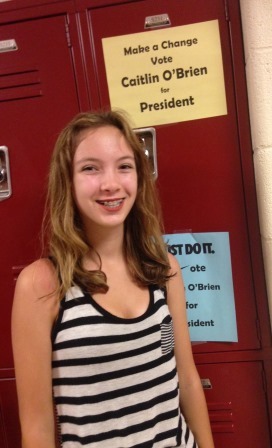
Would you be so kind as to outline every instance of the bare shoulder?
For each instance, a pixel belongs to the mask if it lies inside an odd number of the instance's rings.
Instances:
[[[170,253],[168,253],[168,260],[170,265],[171,273],[174,274],[180,271],[180,267],[178,261],[176,257]]]
[[[51,294],[57,287],[57,278],[55,270],[52,263],[48,259],[43,258],[36,261],[24,268],[21,272],[17,280],[16,284],[16,288],[22,288],[34,293],[36,292],[38,297],[42,297],[46,295]]]
[[[18,278],[16,283],[13,306],[13,309],[17,310],[24,309],[30,313],[33,307],[35,307],[36,312],[38,308],[42,308],[44,313],[48,312],[48,317],[54,319],[55,315],[57,314],[59,301],[57,292],[58,286],[57,276],[53,264],[47,259],[39,259],[23,269]]]

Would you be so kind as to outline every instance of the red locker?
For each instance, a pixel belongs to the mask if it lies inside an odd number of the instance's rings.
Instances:
[[[5,341],[1,354],[0,367],[12,367],[12,361],[10,348],[9,313],[15,280],[21,266],[26,264],[35,257],[40,256],[39,233],[44,201],[45,185],[48,163],[53,144],[60,129],[79,109],[77,93],[70,50],[67,43],[65,16],[46,18],[1,25],[0,40],[6,40],[13,38],[17,42],[18,50],[2,53],[0,70],[1,80],[0,100],[1,114],[1,145],[8,147],[12,190],[12,196],[1,202],[1,240],[4,244],[1,259],[1,295],[8,305],[5,309],[5,313],[1,313],[1,341]]]
[[[14,378],[2,378],[2,375],[0,378],[0,444],[1,448],[20,447],[20,431],[18,415],[17,408],[17,400],[15,382]]]
[[[53,144],[60,129],[79,109],[79,101],[73,65],[72,53],[68,44],[66,32],[67,18],[63,15],[27,20],[21,20],[11,23],[2,23],[0,27],[0,42],[12,39],[16,42],[18,49],[14,51],[7,51],[0,54],[0,107],[1,127],[0,146],[6,145],[9,155],[12,196],[0,202],[0,225],[1,245],[0,270],[0,298],[1,302],[0,325],[1,330],[0,341],[0,448],[20,448],[20,436],[10,336],[10,316],[15,280],[22,267],[41,255],[39,239],[45,192],[45,184],[48,168],[48,162]]]
[[[267,408],[265,390],[263,379],[263,370],[262,363],[258,362],[236,362],[232,363],[211,364],[207,365],[199,364],[198,369],[204,384],[214,439],[216,447],[230,447],[235,448],[257,446],[270,447],[270,440],[265,419],[258,418],[267,414]]]

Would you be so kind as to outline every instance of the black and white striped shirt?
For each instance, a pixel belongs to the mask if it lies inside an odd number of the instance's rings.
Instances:
[[[60,430],[61,446],[65,448],[89,447],[94,448],[153,448],[179,447],[196,448],[193,436],[179,410],[179,395],[177,374],[173,348],[174,344],[172,320],[166,303],[165,290],[150,286],[150,304],[144,315],[133,319],[125,319],[114,316],[98,305],[92,297],[77,287],[72,287],[61,302],[61,310],[52,334],[53,354],[52,366],[53,378],[53,390]]]

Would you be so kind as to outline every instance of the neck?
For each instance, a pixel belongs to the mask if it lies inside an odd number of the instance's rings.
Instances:
[[[113,261],[117,259],[123,258],[124,229],[123,225],[122,227],[112,228],[109,229],[107,228],[92,229],[92,231],[88,232],[88,239],[91,247],[90,252],[90,259],[97,263],[97,253],[98,253],[102,261],[107,260],[108,263],[111,259]]]

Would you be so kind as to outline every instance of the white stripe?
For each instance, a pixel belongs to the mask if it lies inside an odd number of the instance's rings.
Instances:
[[[91,305],[90,307],[90,304],[81,304],[81,306],[79,302],[79,306],[72,307],[65,310],[65,314],[63,318],[63,322],[72,320],[75,318],[79,318],[89,316],[102,316],[102,314]]]
[[[74,286],[70,288],[66,294],[66,301],[68,301],[76,298],[83,297],[84,297],[84,295],[81,289],[77,286]]]
[[[165,294],[164,293],[161,289],[156,289],[154,292],[154,302],[156,303],[158,300],[163,299],[165,298]]]

